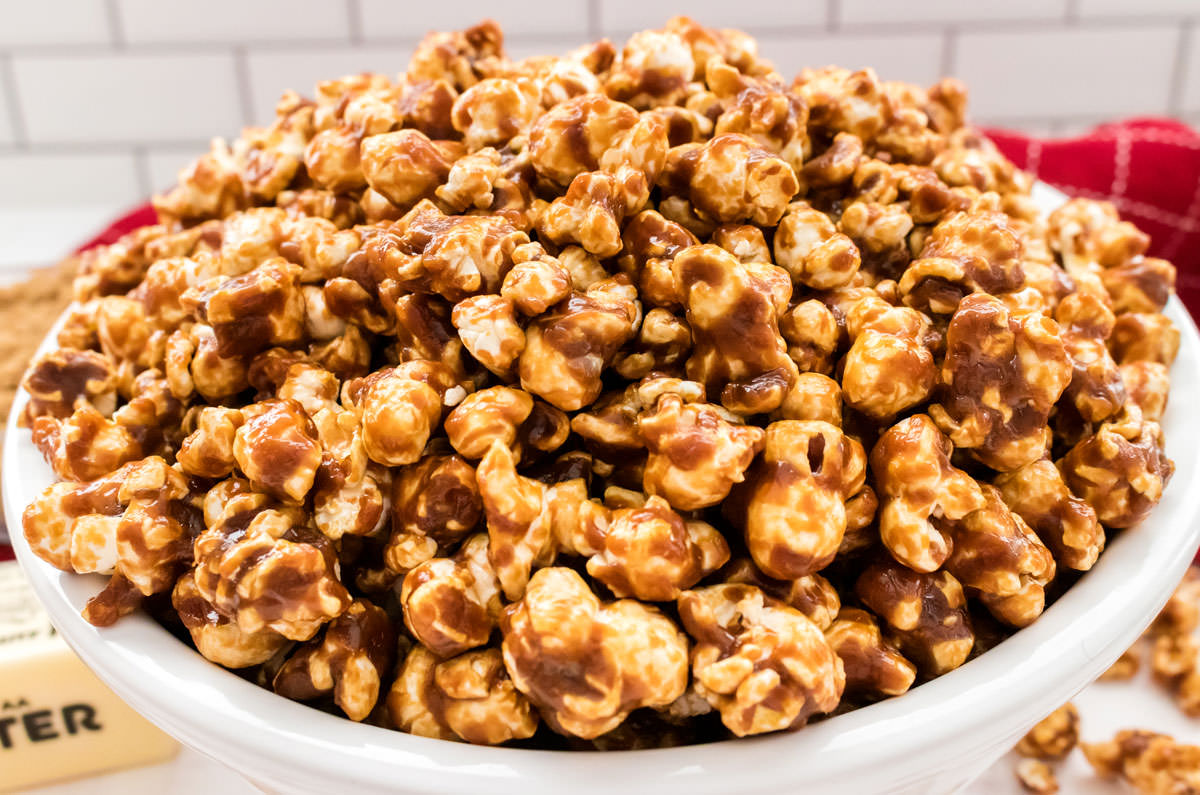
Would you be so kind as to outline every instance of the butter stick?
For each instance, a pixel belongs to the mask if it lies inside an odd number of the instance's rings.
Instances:
[[[15,562],[0,563],[0,793],[30,787],[53,781],[168,760],[178,752],[177,744],[126,705],[83,664],[56,633]]]

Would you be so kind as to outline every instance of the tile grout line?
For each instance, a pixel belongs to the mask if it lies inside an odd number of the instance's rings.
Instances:
[[[826,5],[826,12],[825,29],[830,32],[837,31],[840,25],[840,5],[839,0],[827,0]]]
[[[1079,0],[1067,0],[1064,11],[1064,19],[1069,24],[1077,22],[1080,18],[1079,11]]]
[[[239,104],[243,125],[252,125],[255,114],[254,99],[253,101],[246,46],[238,45],[233,48],[233,57],[236,81],[238,86]]]
[[[1176,46],[1175,58],[1169,84],[1168,102],[1167,111],[1173,115],[1180,115],[1183,103],[1183,93],[1189,59],[1194,55],[1191,51],[1191,34],[1195,23],[1190,19],[1184,21],[1179,28],[1179,35]]]
[[[152,183],[152,179],[150,173],[148,152],[145,146],[138,146],[133,149],[134,167],[135,175],[142,195],[147,197],[152,195],[155,189]]]
[[[6,110],[12,129],[16,151],[24,151],[28,145],[28,131],[20,99],[13,60],[10,54],[0,53],[0,82],[5,90],[7,102]]]
[[[127,39],[122,17],[118,4],[118,0],[104,0],[105,13],[113,49],[118,50],[123,50],[127,43]]]
[[[940,54],[940,62],[939,66],[942,77],[953,75],[956,68],[956,55],[958,39],[958,31],[956,27],[951,26],[946,28],[943,32],[942,50]]]
[[[587,35],[591,40],[596,40],[602,37],[602,26],[601,17],[600,0],[587,0],[586,10],[587,18],[586,23]]]
[[[349,39],[352,44],[362,44],[364,39],[363,22],[362,10],[360,0],[345,0],[347,16]]]

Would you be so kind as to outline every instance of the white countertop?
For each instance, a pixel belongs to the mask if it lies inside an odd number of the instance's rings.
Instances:
[[[0,214],[0,283],[17,280],[33,267],[52,264],[103,228],[116,214],[111,207],[83,206],[53,211],[4,209]],[[1106,739],[1121,728],[1142,728],[1172,734],[1178,739],[1200,744],[1200,720],[1187,718],[1176,708],[1167,694],[1151,682],[1145,670],[1131,683],[1094,683],[1074,700],[1081,713],[1082,737],[1090,742]],[[176,759],[167,763],[34,789],[37,795],[128,795],[169,793],[173,795],[207,795],[216,791],[226,795],[240,795],[259,792],[253,786],[218,763],[185,748]],[[1097,780],[1079,751],[1075,751],[1058,769],[1061,792],[1103,795],[1129,792],[1122,785]],[[1013,774],[1015,755],[1008,755],[965,791],[971,795],[1003,795],[1023,793]]]

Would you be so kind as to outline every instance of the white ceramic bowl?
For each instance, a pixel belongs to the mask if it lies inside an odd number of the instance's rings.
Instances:
[[[1195,325],[1176,298],[1166,311],[1183,333],[1165,425],[1168,452],[1178,467],[1163,499],[1148,521],[1119,535],[1100,558],[1098,564],[1030,626],[964,666],[905,695],[812,725],[798,732],[674,749],[601,753],[570,753],[479,747],[415,737],[330,716],[262,690],[207,661],[142,614],[131,615],[107,630],[93,627],[78,615],[88,598],[102,588],[104,578],[61,573],[33,555],[19,530],[21,511],[54,478],[15,420],[27,400],[19,395],[9,424],[3,462],[3,498],[16,552],[57,628],[86,663],[129,704],[180,741],[236,770],[265,789],[289,793],[519,793],[529,795],[612,793],[713,795],[744,792],[869,793],[943,793],[960,788],[1002,755],[1031,725],[1092,681],[1129,646],[1163,605],[1197,548],[1200,481],[1200,417],[1193,409],[1200,400],[1200,342]]]

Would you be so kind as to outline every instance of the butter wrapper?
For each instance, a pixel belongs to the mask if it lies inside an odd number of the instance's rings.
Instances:
[[[176,743],[126,705],[85,666],[57,634],[15,562],[0,563],[0,793],[76,777],[170,759],[179,750]]]

